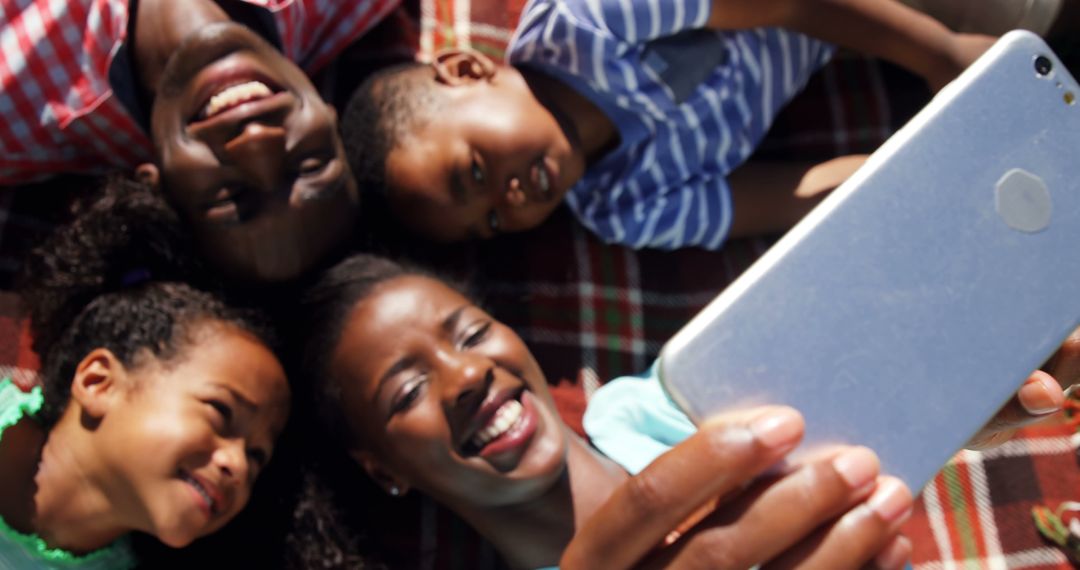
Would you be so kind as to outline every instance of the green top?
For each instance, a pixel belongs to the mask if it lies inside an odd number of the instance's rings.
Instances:
[[[0,517],[0,568],[8,569],[35,568],[74,570],[110,570],[134,568],[135,558],[128,540],[124,537],[110,545],[85,555],[77,555],[62,549],[50,547],[36,534],[24,534],[12,528]],[[31,417],[39,411],[43,403],[41,386],[34,387],[30,392],[21,391],[8,377],[0,380],[0,442],[4,431],[26,417]]]

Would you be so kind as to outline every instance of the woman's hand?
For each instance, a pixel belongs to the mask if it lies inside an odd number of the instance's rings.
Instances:
[[[857,568],[870,564],[883,568],[901,568],[910,554],[910,544],[898,531],[912,509],[912,495],[898,479],[879,476],[878,458],[867,448],[841,447],[782,474],[760,477],[800,442],[804,424],[799,414],[790,408],[772,407],[719,416],[703,423],[699,431],[619,487],[598,511],[578,530],[559,566],[564,570],[595,568],[702,568],[735,569],[761,564],[766,568],[800,567]],[[702,507],[709,507],[701,517]]]
[[[1040,370],[1033,373],[1022,386],[1017,393],[974,438],[968,442],[967,447],[971,449],[984,449],[996,446],[1010,439],[1019,428],[1045,419],[1061,410],[1065,401],[1064,390],[1080,382],[1080,329],[1076,329]]]

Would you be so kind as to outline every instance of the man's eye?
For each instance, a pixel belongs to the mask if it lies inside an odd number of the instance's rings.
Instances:
[[[476,184],[480,185],[484,184],[485,179],[483,171],[478,161],[474,158],[471,163],[471,175],[473,180]]]
[[[302,160],[298,168],[298,174],[303,177],[312,176],[316,175],[322,172],[329,163],[329,161],[321,158],[312,157]]]
[[[488,215],[488,224],[490,229],[493,234],[498,234],[500,230],[500,225],[497,211],[491,210]]]

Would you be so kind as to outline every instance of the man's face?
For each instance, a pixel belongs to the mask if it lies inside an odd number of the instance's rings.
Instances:
[[[309,269],[349,235],[358,209],[358,192],[346,162],[333,108],[325,103],[300,69],[249,29],[231,21],[206,27],[185,39],[166,64],[152,110],[151,129],[158,156],[160,186],[192,230],[206,257],[230,276],[247,281],[278,281],[290,279]]]
[[[488,238],[499,233],[521,231],[535,227],[549,216],[575,182],[583,175],[585,163],[582,154],[552,112],[539,102],[520,73],[509,67],[500,67],[495,71],[475,77],[456,77],[453,82],[434,86],[445,94],[446,104],[388,154],[386,168],[389,204],[405,225],[419,234],[441,241],[458,241],[473,238]]]

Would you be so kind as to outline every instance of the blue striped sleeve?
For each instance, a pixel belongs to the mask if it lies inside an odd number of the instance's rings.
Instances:
[[[593,20],[597,26],[609,30],[612,35],[628,43],[639,43],[662,37],[673,35],[688,29],[703,28],[707,22],[711,8],[711,0],[584,0],[580,2],[571,2],[583,12],[582,17],[587,17]]]

